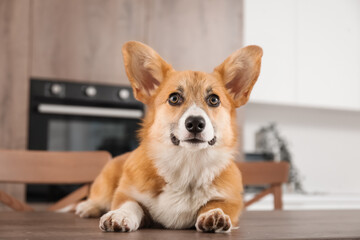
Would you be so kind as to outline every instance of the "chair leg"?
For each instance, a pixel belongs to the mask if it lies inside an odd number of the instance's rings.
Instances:
[[[282,192],[281,184],[277,184],[272,186],[274,198],[274,209],[277,210],[281,210],[283,209]]]
[[[0,202],[4,203],[7,206],[13,209],[13,210],[20,211],[33,211],[33,208],[32,208],[28,205],[27,204],[20,201],[13,197],[2,191],[0,191]]]
[[[88,195],[90,188],[89,184],[86,184],[68,195],[61,199],[57,202],[49,207],[47,210],[52,211],[56,211],[68,206],[71,204],[75,204]]]
[[[268,188],[259,193],[251,199],[249,201],[245,202],[244,206],[247,207],[256,202],[260,200],[267,195],[273,193],[273,192],[272,188]]]

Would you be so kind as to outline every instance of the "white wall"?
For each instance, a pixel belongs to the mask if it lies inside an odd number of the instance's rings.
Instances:
[[[311,193],[315,192],[330,193],[360,193],[360,112],[310,108],[250,103],[245,106],[244,147],[245,151],[254,151],[254,134],[260,127],[272,122],[277,122],[280,132],[280,134],[288,140],[291,152],[293,155],[294,162],[299,169],[302,177],[305,190]]]
[[[300,106],[324,107],[338,109],[360,109],[360,0],[244,0],[244,45],[255,44],[262,46],[264,53],[259,81],[253,92],[251,101],[261,103],[290,104]]]

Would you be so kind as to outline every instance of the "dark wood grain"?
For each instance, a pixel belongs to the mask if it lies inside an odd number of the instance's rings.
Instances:
[[[187,240],[192,239],[240,239],[244,240],[249,239],[360,239],[360,210],[340,210],[338,211],[252,211],[245,212],[241,218],[239,229],[234,230],[228,234],[206,234],[197,232],[193,229],[187,230],[143,229],[130,233],[102,233],[98,227],[98,219],[82,219],[70,213],[61,213],[39,212],[28,213],[8,212],[0,214],[0,238],[3,239],[110,239],[170,239],[174,240],[181,239]]]
[[[9,149],[25,149],[27,141],[27,126],[28,116],[27,118],[29,83],[28,79],[29,57],[29,17],[30,1],[26,0],[1,0],[0,3],[0,149],[6,148]],[[25,188],[24,184],[0,184],[0,189],[14,196],[23,201],[25,197]],[[0,211],[4,207],[0,206]]]

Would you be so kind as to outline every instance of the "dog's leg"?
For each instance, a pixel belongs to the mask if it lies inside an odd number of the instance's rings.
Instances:
[[[137,230],[140,226],[144,217],[144,212],[141,206],[134,200],[130,198],[126,195],[120,192],[116,192],[114,198],[112,205],[112,210],[105,214],[101,217],[99,226],[101,230],[106,231],[112,231],[129,232]]]
[[[203,232],[210,232],[223,233],[230,232],[233,227],[237,225],[240,212],[242,209],[242,201],[236,202],[231,202],[214,200],[209,202],[199,210],[199,211],[195,227],[198,231]]]
[[[96,179],[92,185],[90,190],[90,194],[87,200],[81,202],[77,205],[75,213],[76,214],[83,218],[97,218],[99,217],[110,209],[111,199],[112,197],[110,193],[114,191],[110,187],[114,184],[105,184],[111,180],[102,172]]]
[[[106,206],[101,206],[101,203],[95,202],[93,200],[89,199],[86,200],[81,202],[76,206],[75,214],[83,218],[97,218],[101,216],[105,211],[106,213]]]
[[[82,202],[77,205],[75,213],[81,217],[86,218],[92,217],[96,218],[100,216],[110,210],[111,203],[115,190],[117,187],[122,173],[122,169],[125,162],[129,155],[129,153],[126,153],[110,161],[103,169],[100,174],[95,180],[91,187],[90,192],[89,198]]]

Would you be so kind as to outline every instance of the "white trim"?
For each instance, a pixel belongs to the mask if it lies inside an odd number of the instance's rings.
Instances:
[[[323,210],[346,209],[360,209],[360,194],[337,194],[333,193],[323,194],[316,194],[310,193],[306,194],[284,193],[283,196],[283,210]],[[256,203],[248,207],[247,210],[273,210],[273,196],[268,195]],[[245,200],[250,200],[255,194],[246,193],[244,197]]]
[[[90,116],[107,117],[122,118],[126,118],[137,119],[142,117],[144,113],[140,110],[132,109],[123,109],[109,108],[97,107],[75,106],[64,105],[50,104],[39,104],[38,109],[39,113],[61,114],[68,115],[77,115]]]

